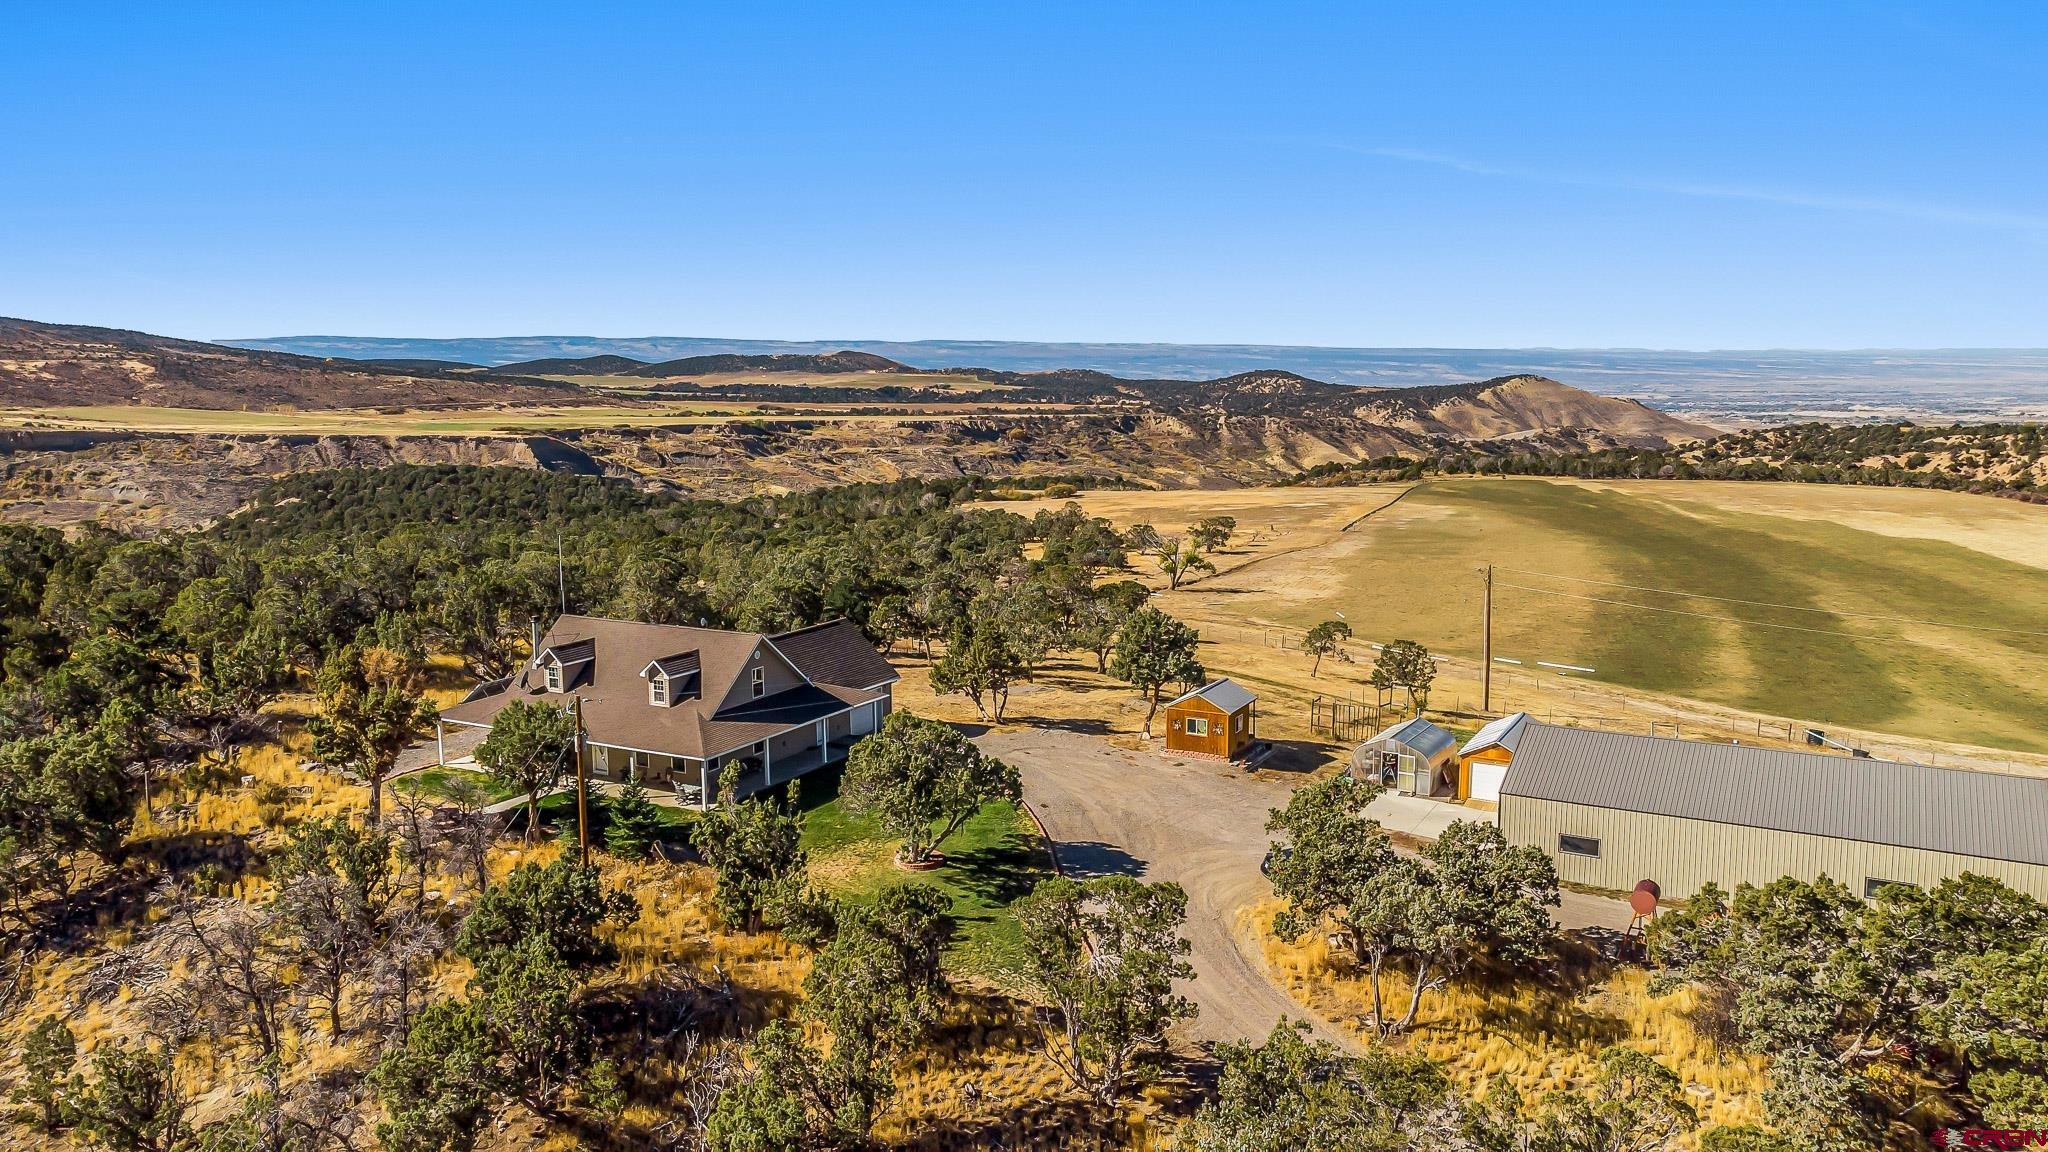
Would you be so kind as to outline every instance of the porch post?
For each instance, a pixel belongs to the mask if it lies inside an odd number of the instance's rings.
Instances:
[[[437,717],[436,725],[437,765],[445,766],[446,762],[444,732],[444,723]]]
[[[773,736],[763,742],[764,791],[768,790],[773,785],[772,762],[772,752]]]
[[[699,772],[699,802],[698,807],[700,812],[708,812],[709,778],[711,759],[707,757],[698,760]]]

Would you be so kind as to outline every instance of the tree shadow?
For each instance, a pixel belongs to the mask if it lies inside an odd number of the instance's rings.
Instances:
[[[1109,875],[1140,876],[1148,863],[1119,846],[1100,841],[1061,841],[1055,843],[1055,852],[1063,874],[1073,879],[1088,879]]]
[[[945,855],[949,878],[959,887],[989,905],[1003,907],[1026,895],[1050,870],[1050,864],[1035,836],[1012,832],[1001,843]]]
[[[1264,741],[1271,745],[1272,751],[1254,766],[1254,770],[1296,774],[1307,774],[1318,770],[1333,753],[1329,745],[1316,741],[1293,739]]]
[[[1112,735],[1112,726],[1105,720],[1093,717],[1071,718],[1039,717],[1014,717],[1010,718],[1029,724],[1035,728],[1050,729],[1097,737]]]

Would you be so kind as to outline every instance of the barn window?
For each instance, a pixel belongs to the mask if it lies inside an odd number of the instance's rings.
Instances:
[[[1601,841],[1596,838],[1561,834],[1558,839],[1558,849],[1560,853],[1595,858],[1599,858],[1601,854]]]
[[[1866,877],[1863,894],[1866,899],[1876,899],[1888,888],[1912,889],[1917,890],[1920,886],[1907,882],[1871,877]]]
[[[1191,736],[1206,737],[1209,733],[1209,723],[1206,718],[1196,717],[1191,717],[1186,720],[1186,733]]]

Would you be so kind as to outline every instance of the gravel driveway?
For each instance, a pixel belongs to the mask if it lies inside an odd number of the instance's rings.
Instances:
[[[1221,764],[1124,751],[1098,737],[1052,728],[987,732],[975,741],[986,751],[1015,765],[1022,775],[1025,797],[1055,841],[1059,860],[1069,876],[1084,877],[1112,873],[1179,882],[1188,892],[1187,934],[1197,978],[1184,989],[1201,1011],[1186,1033],[1195,1042],[1263,1038],[1282,1016],[1305,1020],[1310,1011],[1268,981],[1259,956],[1239,941],[1234,926],[1242,909],[1271,894],[1258,866],[1270,843],[1263,827],[1268,809],[1284,805],[1292,787],[1288,782],[1254,779]],[[1349,1047],[1356,1046],[1320,1021],[1311,1020],[1319,1036]]]
[[[1020,769],[1026,799],[1053,838],[1062,867],[1074,877],[1119,873],[1180,883],[1188,894],[1187,934],[1197,978],[1184,989],[1201,1011],[1186,1033],[1196,1042],[1263,1038],[1282,1016],[1309,1020],[1318,1035],[1347,1047],[1357,1046],[1268,980],[1259,954],[1233,930],[1243,910],[1271,894],[1258,866],[1270,843],[1264,825],[1269,809],[1284,806],[1297,780],[1255,778],[1219,763],[1126,751],[1097,736],[1049,727],[986,732],[976,744]],[[1629,917],[1625,903],[1566,891],[1556,918],[1566,927],[1625,928]]]

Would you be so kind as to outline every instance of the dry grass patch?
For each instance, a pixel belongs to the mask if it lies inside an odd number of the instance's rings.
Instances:
[[[1577,950],[1539,980],[1476,972],[1425,1000],[1413,1033],[1396,1041],[1438,1062],[1469,1092],[1480,1093],[1492,1079],[1504,1077],[1526,1096],[1584,1087],[1596,1076],[1599,1051],[1619,1043],[1650,1054],[1682,1078],[1703,1125],[1760,1123],[1764,1059],[1720,1047],[1695,1029],[1689,1018],[1698,998],[1689,989],[1658,998],[1647,993],[1647,973],[1635,968],[1612,968]],[[1317,935],[1290,946],[1270,931],[1281,902],[1267,901],[1248,911],[1244,929],[1256,933],[1269,973],[1290,995],[1339,1028],[1371,1044],[1369,986],[1346,957]],[[1397,974],[1383,980],[1391,1012],[1405,1008],[1408,986]]]

